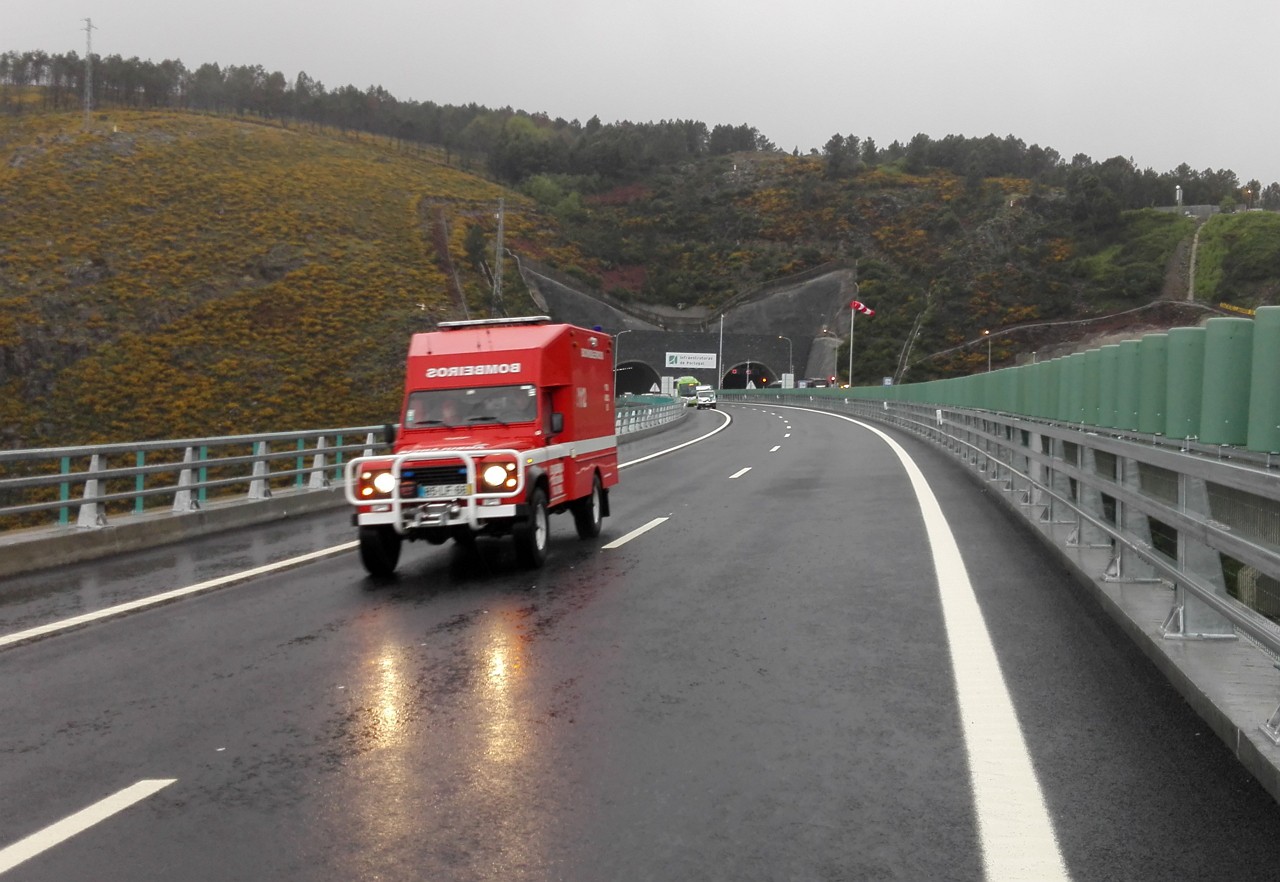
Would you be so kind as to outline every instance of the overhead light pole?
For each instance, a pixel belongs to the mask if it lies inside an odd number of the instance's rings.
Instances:
[[[778,338],[788,341],[789,353],[789,373],[792,375],[794,384],[794,367],[792,342],[790,338],[783,335],[778,335]]]
[[[615,397],[618,397],[618,364],[619,342],[621,335],[630,332],[635,329],[624,329],[613,335],[613,353],[614,357],[613,366],[613,373]]]
[[[988,355],[987,372],[991,372],[992,366],[992,359],[991,338],[989,330],[983,330],[983,334],[987,340]]]

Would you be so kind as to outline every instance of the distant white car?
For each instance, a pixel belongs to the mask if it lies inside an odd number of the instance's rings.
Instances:
[[[711,409],[717,409],[717,399],[715,389],[708,385],[698,385],[695,390],[695,404],[698,409],[710,408]]]

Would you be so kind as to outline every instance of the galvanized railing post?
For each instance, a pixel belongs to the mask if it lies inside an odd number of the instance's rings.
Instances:
[[[1235,639],[1235,628],[1228,619],[1207,605],[1180,583],[1176,585],[1175,602],[1162,628],[1163,637],[1173,639]],[[1202,584],[1210,587],[1214,594],[1228,598],[1220,555],[1217,551],[1191,538],[1185,530],[1178,530],[1178,571],[1191,574]],[[1184,474],[1179,474],[1179,501],[1181,510],[1203,521],[1211,520],[1207,488],[1204,480]]]
[[[141,471],[145,465],[145,452],[140,450],[136,452],[135,461],[136,466],[140,471],[135,477],[135,489],[136,493],[134,507],[135,514],[141,514],[144,510],[144,497],[143,492],[145,488],[145,474]]]
[[[59,501],[65,503],[69,501],[70,497],[70,483],[64,480],[59,486]],[[59,515],[58,522],[60,526],[66,526],[69,522],[69,508],[65,505],[59,509]],[[60,458],[60,475],[67,476],[70,472],[70,456],[64,456]]]

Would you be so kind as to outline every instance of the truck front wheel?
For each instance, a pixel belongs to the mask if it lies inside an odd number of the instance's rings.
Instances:
[[[589,496],[576,501],[573,505],[572,510],[577,532],[580,538],[589,539],[598,536],[601,530],[603,517],[603,510],[602,489],[599,476],[595,475],[593,479],[592,489]]]
[[[370,575],[377,577],[388,577],[395,571],[400,553],[402,541],[399,535],[391,525],[378,525],[376,526],[360,526],[358,532],[360,556],[362,563]]]
[[[529,514],[526,522],[513,528],[513,537],[518,560],[526,568],[537,568],[542,566],[546,559],[549,528],[546,494],[540,486],[534,488],[529,498],[528,507]]]

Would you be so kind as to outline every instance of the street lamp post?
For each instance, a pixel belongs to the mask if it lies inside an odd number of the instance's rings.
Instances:
[[[618,332],[614,335],[613,350],[614,359],[613,366],[614,390],[616,398],[618,395],[618,362],[619,342],[621,335],[630,332],[635,329],[625,329]]]
[[[991,338],[989,330],[984,330],[983,335],[987,338],[988,348],[988,359],[987,372],[991,372],[992,366],[992,359]]]
[[[794,372],[793,351],[792,342],[790,338],[783,335],[778,335],[778,339],[783,339],[788,342],[789,352],[789,373],[792,375],[794,384]]]

